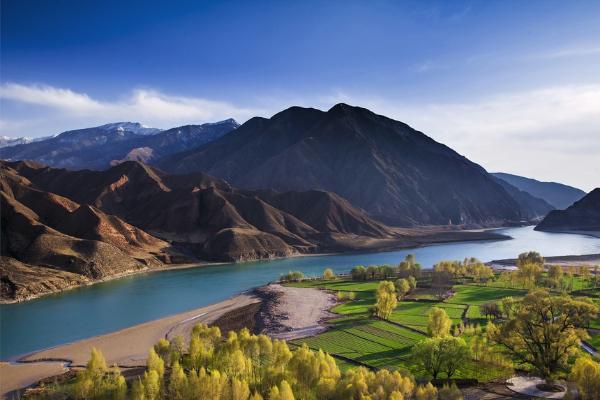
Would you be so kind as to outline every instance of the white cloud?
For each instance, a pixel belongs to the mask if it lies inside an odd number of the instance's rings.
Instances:
[[[232,117],[242,121],[261,113],[261,109],[242,108],[226,102],[191,97],[177,96],[171,96],[152,89],[135,89],[122,98],[112,101],[103,101],[94,99],[84,93],[79,93],[71,90],[44,85],[25,85],[14,83],[5,83],[0,88],[0,97],[4,102],[23,103],[41,107],[48,111],[52,112],[51,119],[56,120],[62,118],[65,122],[87,120],[92,124],[97,123],[119,121],[139,121],[151,126],[168,127],[184,124],[209,122]],[[9,121],[3,114],[3,125],[18,126],[17,121]],[[68,126],[69,129],[80,126]],[[44,110],[39,113],[43,114]]]

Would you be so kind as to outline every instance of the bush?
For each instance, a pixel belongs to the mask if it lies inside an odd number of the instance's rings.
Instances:
[[[304,273],[303,273],[299,271],[291,271],[286,274],[282,275],[279,280],[282,282],[296,282],[301,281],[304,277]]]

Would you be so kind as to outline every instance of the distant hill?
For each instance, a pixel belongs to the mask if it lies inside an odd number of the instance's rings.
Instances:
[[[521,190],[507,182],[499,178],[495,178],[496,180],[509,194],[519,205],[521,214],[526,219],[532,221],[539,221],[549,212],[555,208],[544,200],[533,196],[527,192]]]
[[[565,209],[587,194],[584,191],[567,185],[553,182],[543,182],[533,179],[505,173],[491,173],[496,177],[505,181],[522,191],[529,193],[533,196],[544,200],[556,209]]]
[[[47,139],[0,148],[0,158],[8,160],[34,160],[51,166],[76,170],[85,168],[98,170],[107,168],[122,161],[135,160],[147,162],[180,151],[197,147],[207,143],[237,128],[238,124],[234,120],[230,119],[221,122],[198,125],[188,125],[163,131],[159,129],[145,127],[139,123],[125,122],[113,123],[95,127],[68,131]]]
[[[555,210],[551,212],[534,228],[541,231],[593,231],[600,232],[600,188],[596,188],[581,199],[576,202],[565,210]]]
[[[490,175],[481,167],[447,147],[405,124],[374,113],[366,109],[339,103],[326,112],[310,108],[292,107],[269,118],[252,118],[234,132],[199,148],[172,155],[159,160],[157,164],[161,169],[177,173],[200,171],[222,178],[239,187],[250,189],[273,189],[281,191],[317,189],[336,193],[377,219],[389,224],[402,226],[429,225],[495,226],[529,219],[533,214],[544,215],[546,210],[524,211],[516,200]]]

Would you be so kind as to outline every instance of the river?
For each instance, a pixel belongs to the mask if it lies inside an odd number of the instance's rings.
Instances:
[[[330,267],[336,272],[346,272],[356,265],[385,264],[396,264],[410,253],[416,254],[418,261],[426,268],[439,261],[476,257],[484,261],[515,257],[523,251],[536,250],[545,256],[574,255],[600,253],[600,239],[584,235],[537,232],[531,227],[504,228],[497,231],[514,239],[499,241],[463,242],[433,245],[426,247],[386,252],[297,257],[267,261],[251,262],[147,273],[80,288],[23,303],[0,306],[0,359],[4,360],[37,350],[113,331],[154,319],[204,306],[219,301],[246,290],[277,279],[280,274],[293,270],[299,270],[308,275],[320,275],[325,267]]]

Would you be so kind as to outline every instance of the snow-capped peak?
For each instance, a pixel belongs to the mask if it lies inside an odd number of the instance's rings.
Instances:
[[[153,135],[162,131],[162,129],[148,127],[137,122],[116,122],[103,125],[98,127],[99,128],[106,131],[112,131],[125,132],[125,131],[136,134],[141,135]]]

